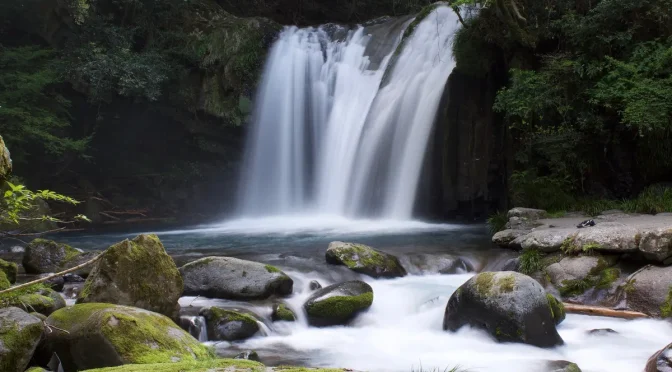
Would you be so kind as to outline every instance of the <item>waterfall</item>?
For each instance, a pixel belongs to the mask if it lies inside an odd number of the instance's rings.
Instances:
[[[317,214],[353,217],[365,215],[391,219],[411,219],[423,162],[441,96],[448,77],[454,66],[450,42],[458,26],[457,17],[449,7],[439,6],[415,26],[413,32],[402,40],[402,35],[410,23],[410,19],[395,19],[379,25],[346,30],[333,27],[305,28],[288,27],[281,34],[270,52],[255,104],[255,112],[248,140],[241,187],[241,214],[246,217],[298,214]]]

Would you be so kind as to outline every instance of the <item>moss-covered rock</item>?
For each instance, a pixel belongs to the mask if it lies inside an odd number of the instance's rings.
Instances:
[[[18,274],[18,267],[15,263],[11,262],[8,262],[4,260],[0,259],[0,272],[3,272],[6,276],[7,280],[12,284],[16,283],[16,278]]]
[[[285,296],[292,294],[293,280],[278,268],[260,263],[227,257],[206,257],[190,263],[180,268],[184,281],[184,295],[203,296],[213,298],[233,299],[242,300],[266,299],[274,295]]]
[[[356,272],[368,275],[375,278],[388,278],[401,277],[405,276],[407,272],[400,263],[397,257],[383,252],[378,251],[368,246],[362,244],[338,242],[339,241],[330,243],[325,255],[327,263],[337,265],[343,265]]]
[[[516,272],[484,272],[473,277],[454,292],[449,301],[445,312],[443,326],[444,330],[456,331],[466,325],[485,330],[500,342],[514,342],[525,343],[540,347],[554,347],[564,343],[556,329],[556,323],[546,293],[539,283],[530,277]]]
[[[546,371],[551,372],[581,372],[581,370],[577,364],[567,361],[561,360],[556,361],[549,361],[546,367],[547,367]]]
[[[212,359],[212,360],[193,362],[185,362],[161,364],[127,365],[116,367],[89,370],[85,372],[271,372],[275,371],[290,372],[344,372],[349,370],[329,368],[324,369],[320,368],[311,368],[287,366],[267,367],[257,361],[238,359]]]
[[[9,150],[6,146],[1,135],[0,138],[0,183],[7,179],[10,175],[12,171],[12,162]]]
[[[252,316],[248,314],[233,310],[214,307],[205,308],[200,311],[200,315],[206,319],[209,339],[214,340],[232,341],[243,340],[254,336],[260,329],[256,319]]]
[[[351,281],[329,286],[317,291],[307,299],[303,306],[308,318],[309,325],[320,327],[338,325],[345,325],[353,319],[360,313],[368,309],[373,304],[373,291],[370,285],[361,281]]]
[[[42,321],[18,308],[12,307],[0,309],[0,371],[7,372],[23,372],[26,368],[36,348],[40,341],[44,328]]]
[[[36,312],[47,316],[56,311],[66,306],[65,300],[60,294],[45,286],[39,285],[30,287],[11,292],[4,295],[0,296],[0,307],[16,307],[28,312]]]
[[[274,304],[272,313],[271,317],[273,321],[287,321],[292,322],[296,320],[296,316],[292,310],[285,304],[281,303],[276,303],[278,304]]]
[[[639,270],[631,275],[620,288],[618,298],[625,299],[625,303],[629,309],[642,312],[654,317],[667,318],[672,318],[672,267],[663,267],[648,265]]]
[[[554,296],[550,294],[547,294],[548,304],[551,311],[552,316],[555,322],[556,326],[560,324],[565,319],[566,315],[564,304]]]
[[[111,303],[136,307],[160,313],[175,318],[179,310],[178,300],[183,291],[183,282],[179,272],[173,260],[168,255],[159,239],[156,235],[140,235],[132,240],[125,240],[112,246],[106,250],[101,259],[96,262],[76,303]]]
[[[11,285],[5,273],[1,271],[0,272],[0,290],[4,290],[10,287]]]
[[[82,254],[82,252],[66,244],[54,242],[54,241],[38,238],[30,242],[26,247],[24,258],[22,263],[27,273],[32,274],[40,274],[58,272],[62,270],[67,262]]]
[[[213,355],[210,350],[176,325],[168,318],[160,314],[137,308],[108,304],[90,303],[76,305],[62,309],[52,314],[46,321],[47,325],[54,326],[56,331],[47,334],[45,344],[48,350],[59,355],[66,372],[70,371],[117,366],[125,364],[140,364],[186,362],[209,359]],[[57,331],[58,327],[68,332]]]

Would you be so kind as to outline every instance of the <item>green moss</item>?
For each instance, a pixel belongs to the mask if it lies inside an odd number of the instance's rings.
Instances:
[[[261,372],[265,371],[265,367],[261,363],[245,360],[221,359],[212,359],[207,361],[170,363],[159,364],[126,365],[122,366],[90,370],[86,372],[216,372],[224,371],[236,372],[240,371],[251,372]]]
[[[491,234],[493,235],[498,232],[506,229],[506,225],[508,221],[508,217],[506,212],[498,212],[493,214],[487,219],[487,223]]]
[[[668,290],[668,293],[666,298],[664,302],[661,306],[660,309],[662,319],[663,318],[667,318],[672,317],[672,286],[670,286]]]
[[[270,265],[265,265],[266,270],[270,273],[284,273],[281,270],[274,266]]]
[[[38,367],[32,367],[25,371],[26,372],[46,372],[46,370],[42,368]]]
[[[132,308],[108,304],[91,303],[77,305],[56,311],[49,317],[48,323],[73,333],[87,332],[88,327],[97,326],[96,332],[100,332],[121,357],[128,363],[150,364],[155,363],[165,363],[177,358],[185,362],[212,358],[212,351],[194,339],[175,325],[168,317]]]
[[[310,315],[323,318],[346,319],[359,311],[366,309],[371,306],[373,299],[373,292],[369,292],[356,296],[334,296],[311,304],[306,310]]]
[[[15,283],[16,282],[16,278],[18,274],[18,268],[17,264],[0,259],[0,272],[4,272],[8,281],[11,283]]]
[[[610,288],[613,283],[620,277],[620,270],[616,268],[606,268],[600,273],[598,282],[595,288],[602,289],[606,289]]]
[[[46,297],[42,294],[54,292],[49,287],[41,283],[0,295],[0,307],[8,307],[12,306],[21,308],[29,312],[35,311],[31,308],[39,304],[54,305],[54,300],[48,297]]]
[[[626,294],[633,292],[635,289],[634,284],[635,286],[636,280],[637,279],[631,279],[627,281],[624,286],[624,290]]]
[[[599,244],[595,243],[586,243],[588,244],[584,244],[581,249],[584,252],[582,253],[591,254],[594,250],[598,250],[602,247]]]
[[[231,310],[224,309],[216,307],[213,307],[209,309],[212,319],[224,319],[230,322],[235,321],[239,321],[250,324],[256,326],[258,321],[252,316],[244,313]]]
[[[524,250],[520,257],[520,262],[519,266],[520,272],[527,275],[531,275],[541,270],[544,266],[542,263],[542,254],[538,250],[534,249],[528,249]]]
[[[549,308],[551,312],[552,317],[557,325],[565,319],[566,315],[564,304],[560,301],[554,296],[550,294],[546,294],[547,299]]]
[[[278,319],[282,321],[296,321],[295,316],[293,312],[284,304],[279,304],[277,308],[275,313]]]
[[[595,286],[594,280],[590,277],[582,279],[566,280],[565,279],[559,289],[560,292],[563,297],[578,295],[582,294],[589,289]]]
[[[379,252],[372,248],[361,244],[347,244],[345,247],[337,248],[335,254],[338,258],[346,267],[356,271],[363,268],[378,268],[393,269],[399,266],[397,259],[393,256]]]
[[[565,372],[582,372],[578,365],[574,363],[571,363],[565,367]]]
[[[492,289],[494,280],[495,273],[491,272],[485,272],[477,275],[475,279],[475,285],[477,293],[481,296],[484,297],[488,296]]]
[[[508,293],[513,291],[514,289],[515,283],[515,279],[513,275],[508,275],[504,277],[499,279],[497,284],[499,287],[500,292]]]
[[[561,251],[566,254],[569,255],[574,254],[582,250],[581,249],[581,248],[577,246],[576,241],[575,243],[576,235],[572,235],[574,236],[567,237],[563,242],[561,246]]]
[[[11,285],[5,273],[1,271],[0,272],[0,290],[4,290],[9,288]]]

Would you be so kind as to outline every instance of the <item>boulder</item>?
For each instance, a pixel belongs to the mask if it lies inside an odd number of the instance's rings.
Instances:
[[[613,256],[604,256],[597,254],[588,256],[571,256],[562,258],[559,262],[549,265],[545,270],[550,283],[554,285],[564,297],[571,297],[573,302],[588,304],[600,304],[614,296],[621,281],[621,274],[619,268],[611,268],[616,262],[617,258]]]
[[[33,240],[27,245],[22,264],[28,274],[42,274],[46,273],[59,272],[67,268],[67,264],[78,256],[82,254],[82,252],[66,244],[54,242],[54,241],[39,238]]]
[[[60,276],[56,276],[43,282],[43,284],[44,284],[48,286],[55,291],[60,292],[62,292],[64,287],[65,283],[64,277]],[[41,278],[45,278],[51,275],[52,275],[52,273],[48,273],[46,274],[42,274],[38,277]]]
[[[564,343],[556,329],[556,321],[548,299],[544,290],[539,283],[530,277],[516,272],[484,272],[473,277],[455,291],[451,297],[446,308],[443,325],[444,330],[456,331],[466,325],[485,330],[500,342],[514,342],[525,343],[540,347],[554,347]]]
[[[562,360],[552,361],[547,362],[546,371],[549,372],[581,372],[581,370],[577,364],[570,362]]]
[[[47,325],[54,326],[54,331],[46,334],[45,347],[51,352],[56,352],[60,359],[66,372],[132,364],[185,362],[211,358],[211,351],[175,324],[167,317],[160,314],[137,308],[109,304],[89,303],[68,307],[55,312],[46,321]],[[58,327],[68,332],[57,331]]]
[[[513,243],[519,238],[526,235],[531,231],[527,230],[511,229],[506,229],[498,232],[493,235],[492,240],[493,243],[501,247],[508,248],[519,248],[521,247]]]
[[[580,249],[584,251],[588,249],[595,251],[606,251],[620,253],[636,252],[638,249],[638,244],[641,237],[638,229],[633,225],[617,222],[605,222],[589,228],[579,229],[574,238],[572,244],[576,249]]]
[[[56,311],[66,306],[65,299],[58,293],[49,288],[40,286],[36,286],[35,288],[31,287],[27,289],[17,291],[16,294],[8,296],[0,302],[0,307],[16,307],[28,312],[36,312],[47,316]]]
[[[183,291],[183,282],[179,272],[172,259],[168,255],[159,239],[156,235],[140,235],[132,240],[125,240],[108,248],[100,259],[96,262],[79,295],[77,303],[107,303],[137,307],[169,316],[175,318],[179,310],[178,301]]]
[[[545,218],[549,215],[545,210],[528,208],[517,207],[512,209],[508,211],[507,216],[509,219],[514,217],[523,218],[530,220],[536,220]]]
[[[9,307],[5,308],[0,308],[0,371],[7,372],[24,372],[32,357],[41,339],[44,328],[42,321],[20,309],[15,307]]]
[[[639,249],[647,259],[659,262],[667,262],[672,256],[672,226],[670,227],[653,229],[644,231],[640,237]]]
[[[232,310],[215,307],[211,307],[202,309],[199,314],[206,319],[208,335],[210,340],[229,341],[235,341],[247,339],[255,335],[260,329],[258,322],[254,317],[248,314]]]
[[[1,135],[0,138],[0,184],[9,177],[12,171],[12,162],[9,150],[6,146]]]
[[[361,281],[349,281],[343,283],[332,285],[324,288],[312,294],[303,305],[305,311],[310,325],[320,327],[338,325],[345,325],[363,311],[367,310],[372,305],[373,299],[373,291],[370,285]]]
[[[576,228],[547,228],[533,231],[515,240],[516,244],[520,244],[523,249],[535,249],[547,253],[551,253],[559,251],[565,242],[576,234]]]
[[[665,347],[657,352],[649,358],[647,362],[645,367],[644,372],[672,372],[672,344]]]
[[[622,298],[625,298],[626,306],[632,310],[642,312],[655,317],[669,318],[672,317],[672,267],[661,267],[648,265],[634,273],[629,277],[621,288]]]
[[[244,300],[266,299],[274,295],[287,296],[292,293],[293,285],[293,280],[278,268],[260,263],[227,257],[206,257],[183,266],[180,270],[184,280],[184,295],[191,296],[201,296],[213,298]]]
[[[407,272],[400,263],[397,257],[374,249],[368,246],[361,244],[338,242],[339,241],[330,243],[325,255],[327,263],[335,265],[343,265],[356,272],[376,278],[392,278],[405,276]]]
[[[5,275],[10,284],[15,284],[18,273],[18,267],[15,263],[6,261],[1,259],[0,260],[0,272],[3,272]]]
[[[274,321],[288,321],[292,322],[296,320],[296,316],[292,310],[286,305],[281,303],[276,303],[273,307],[271,318]]]
[[[316,280],[311,280],[309,283],[309,289],[312,291],[317,290],[322,288],[322,285]]]

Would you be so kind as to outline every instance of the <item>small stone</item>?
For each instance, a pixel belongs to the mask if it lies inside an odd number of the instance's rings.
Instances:
[[[240,353],[233,358],[235,359],[239,359],[250,360],[260,362],[260,359],[257,352],[252,350],[248,350],[241,353]]]
[[[337,325],[345,325],[353,319],[360,313],[368,309],[371,305],[373,301],[373,291],[370,285],[361,281],[351,281],[329,286],[319,290],[309,297],[303,306],[308,318],[309,325],[321,327]]]
[[[379,251],[362,244],[338,242],[339,241],[330,243],[325,255],[327,263],[335,265],[343,265],[356,272],[370,276],[374,278],[392,278],[405,276],[407,273],[396,256]]]
[[[312,291],[314,291],[322,288],[322,285],[316,280],[311,280],[309,284],[309,289]]]
[[[280,303],[278,304],[274,304],[272,313],[271,318],[274,321],[287,321],[292,322],[296,320],[296,316],[292,310],[284,304]]]
[[[619,333],[614,330],[609,328],[606,328],[602,329],[593,329],[586,332],[590,335],[603,336],[604,336],[612,334],[617,334]]]

